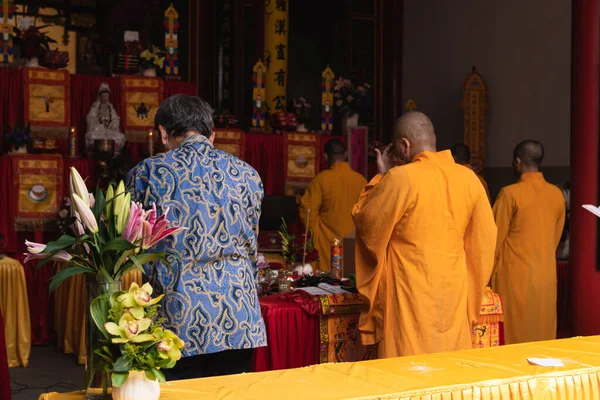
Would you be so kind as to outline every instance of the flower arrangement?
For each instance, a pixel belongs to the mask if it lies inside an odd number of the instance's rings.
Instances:
[[[155,68],[164,68],[165,53],[163,50],[153,45],[151,49],[147,49],[143,51],[139,54],[139,64],[141,69],[143,70]]]
[[[124,274],[136,268],[144,272],[143,264],[165,259],[166,253],[148,252],[156,243],[184,228],[169,226],[167,209],[159,216],[155,205],[149,210],[144,210],[141,204],[130,200],[130,193],[126,193],[122,180],[115,189],[111,184],[105,193],[98,188],[95,196],[88,192],[85,182],[75,168],[71,168],[70,180],[70,191],[71,211],[73,218],[70,228],[72,234],[64,234],[58,240],[45,244],[26,241],[27,249],[25,262],[34,259],[40,260],[38,268],[50,261],[60,261],[65,264],[52,278],[50,285],[51,292],[66,279],[77,274],[85,274],[89,285],[87,294],[91,296],[89,316],[98,326],[99,312],[116,307],[124,311],[120,314],[113,311],[109,322],[118,322],[120,329],[141,329],[156,309],[151,308],[145,311],[145,306],[149,307],[155,303],[139,303],[150,296],[151,290],[144,286],[143,291],[133,293],[137,303],[133,304],[128,297],[120,297],[123,293],[113,298],[113,294],[119,290],[119,280]],[[107,327],[97,328],[90,322],[86,372],[86,389],[90,389],[99,382],[106,397],[108,390],[107,385],[109,372],[122,372],[124,359],[118,363],[120,357],[111,364],[112,358],[98,354],[98,349],[103,349],[101,335],[107,336]],[[141,350],[130,346],[129,342],[124,342],[119,350],[135,358],[136,363],[153,355],[151,346],[143,345]],[[154,329],[149,333],[160,339],[172,337],[158,335],[160,331]],[[153,374],[144,369],[147,376],[163,377],[150,370]],[[126,309],[130,312],[122,320]],[[118,354],[112,349],[111,355]],[[132,362],[132,366],[142,367]],[[120,383],[118,374],[116,383]],[[141,330],[148,329],[152,324]]]
[[[284,259],[293,265],[300,263],[304,260],[307,263],[315,262],[320,260],[318,251],[314,246],[313,238],[309,230],[306,242],[306,253],[304,253],[305,236],[304,232],[298,235],[289,232],[286,222],[282,219],[282,224],[279,232],[282,242],[282,255]]]
[[[63,235],[57,240],[46,245],[27,241],[27,261],[33,259],[41,260],[37,268],[49,261],[64,261],[68,264],[52,278],[49,290],[53,290],[68,277],[82,273],[86,274],[89,280],[100,282],[116,282],[125,274],[136,267],[143,271],[142,264],[164,259],[166,253],[146,253],[146,251],[168,236],[184,228],[170,227],[167,219],[168,209],[158,218],[156,206],[146,212],[140,203],[132,202],[129,193],[125,193],[123,180],[115,190],[111,184],[105,193],[98,189],[95,197],[87,191],[86,184],[76,169],[72,167],[70,177],[71,200],[75,219],[71,227],[75,236]]]
[[[335,105],[340,112],[345,113],[351,116],[357,113],[366,106],[367,96],[370,86],[367,82],[360,85],[353,84],[351,80],[340,78],[336,80],[335,85],[333,90]]]
[[[126,382],[131,371],[142,371],[150,381],[157,381],[164,382],[165,378],[161,370],[172,368],[181,357],[181,353],[184,343],[175,333],[162,327],[164,321],[158,314],[159,303],[163,295],[152,298],[152,287],[147,283],[140,288],[134,281],[128,291],[120,291],[99,297],[94,300],[91,307],[91,315],[97,327],[103,334],[102,346],[96,350],[96,354],[101,357],[112,372],[111,378],[113,387],[120,387]]]
[[[16,28],[18,40],[19,40],[22,54],[29,59],[38,57],[43,57],[45,53],[50,51],[49,45],[52,43],[58,43],[46,34],[40,30],[50,26],[48,25],[37,27],[35,25],[31,25],[26,29],[20,30]]]
[[[302,97],[293,100],[294,109],[296,117],[296,121],[300,124],[306,124],[309,120],[309,116],[311,105]]]
[[[18,126],[11,128],[10,132],[6,136],[6,140],[8,144],[12,146],[16,150],[22,147],[27,147],[31,142],[31,138],[30,125],[24,126]]]

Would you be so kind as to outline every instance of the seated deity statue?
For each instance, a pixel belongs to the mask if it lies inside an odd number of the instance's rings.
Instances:
[[[117,114],[113,106],[109,101],[110,89],[107,83],[102,83],[99,88],[97,100],[92,105],[87,115],[87,125],[88,131],[86,135],[86,147],[88,152],[93,151],[95,140],[104,139],[112,139],[115,143],[115,151],[118,155],[125,142],[125,135],[119,131],[120,118]]]

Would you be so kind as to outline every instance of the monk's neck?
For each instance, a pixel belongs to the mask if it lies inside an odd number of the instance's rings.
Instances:
[[[426,152],[433,152],[433,153],[437,152],[437,150],[435,146],[420,146],[414,148],[412,159],[413,159],[420,154]]]

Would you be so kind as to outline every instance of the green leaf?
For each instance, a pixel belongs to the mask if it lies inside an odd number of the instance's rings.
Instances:
[[[42,253],[50,253],[62,250],[73,245],[73,244],[77,240],[73,237],[68,235],[62,235],[58,240],[49,242],[46,247]]]
[[[122,291],[117,291],[112,293],[110,297],[110,307],[112,308],[117,302],[118,297],[127,292],[120,290]]]
[[[110,337],[104,326],[107,321],[109,308],[109,299],[107,293],[99,296],[93,300],[90,306],[90,314],[96,325],[106,338],[109,339]]]
[[[123,275],[124,274],[121,270],[121,266],[130,255],[134,253],[134,252],[135,251],[131,250],[130,251],[126,251],[122,253],[118,260],[116,262],[114,266],[114,270],[115,276],[119,277]]]
[[[112,375],[112,386],[115,387],[119,387],[123,384],[124,384],[127,379],[129,375],[129,372],[113,372]]]
[[[112,276],[114,271],[114,262],[113,258],[110,254],[106,253],[105,252],[102,256],[103,264],[108,274]]]
[[[125,372],[130,370],[131,368],[131,360],[128,359],[123,356],[119,357],[121,358],[118,358],[114,365],[114,368],[115,372]]]
[[[176,363],[176,361],[171,359],[162,359],[159,361],[157,361],[155,366],[156,368],[165,369],[169,369],[174,367]]]
[[[112,358],[111,358],[103,352],[100,350],[98,349],[95,351],[96,355],[97,355],[110,365],[112,365],[114,361],[113,360]]]
[[[161,371],[156,368],[151,368],[151,370],[156,377],[158,381],[163,383],[166,382],[165,376],[164,375]]]
[[[166,253],[162,252],[158,253],[145,253],[137,255],[131,255],[130,258],[133,263],[140,268],[144,264],[159,260],[164,260]]]
[[[105,199],[104,192],[99,188],[101,187],[97,186],[95,194],[95,201],[94,206],[92,209],[92,211],[97,221],[100,221],[100,218],[105,206]]]
[[[153,370],[146,370],[145,373],[146,377],[150,380],[153,381],[157,380],[157,378],[154,373]]]
[[[58,273],[54,275],[50,284],[49,290],[51,292],[59,286],[63,281],[72,276],[82,273],[90,272],[91,269],[78,266],[67,266],[59,271]]]
[[[124,252],[125,251],[133,250],[138,247],[126,240],[118,237],[112,239],[106,244],[102,250],[103,254],[110,251]]]

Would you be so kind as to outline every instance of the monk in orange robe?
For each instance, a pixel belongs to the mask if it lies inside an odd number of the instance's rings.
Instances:
[[[540,142],[529,140],[519,144],[514,151],[513,164],[516,173],[520,178],[519,182],[502,189],[494,205],[494,214],[498,230],[494,276],[491,284],[502,298],[504,309],[505,342],[507,344],[556,339],[556,312],[557,290],[556,263],[555,253],[559,244],[565,220],[565,202],[561,191],[558,187],[546,182],[539,168],[544,156],[544,148]]]
[[[456,163],[466,167],[469,169],[474,170],[470,163],[471,161],[471,153],[469,147],[463,143],[459,143],[451,148],[451,152]],[[484,187],[484,188],[489,199],[491,203],[491,197],[489,191],[488,185],[486,181],[482,175],[474,171],[476,175],[479,179]]]
[[[330,271],[331,261],[331,243],[334,238],[344,239],[343,237],[355,231],[354,225],[351,214],[352,208],[358,199],[361,191],[367,183],[364,177],[351,169],[346,160],[346,152],[343,142],[338,139],[332,139],[325,145],[325,156],[329,165],[329,169],[321,172],[311,181],[302,198],[300,208],[300,215],[305,225],[307,222],[308,212],[310,208],[310,214],[308,223],[313,235],[315,247],[319,252],[320,260],[318,264],[318,269],[326,272]]]
[[[378,357],[391,357],[468,349],[472,348],[471,331],[477,323],[484,291],[492,273],[496,232],[492,211],[484,189],[475,174],[454,162],[450,151],[436,152],[436,136],[431,121],[421,112],[409,112],[396,122],[393,156],[390,144],[383,154],[377,150],[379,173],[363,191],[353,213],[357,236],[356,246],[356,276],[358,291],[369,300],[369,310],[360,314],[359,329],[363,345],[377,345]],[[394,168],[394,158],[405,164]]]

